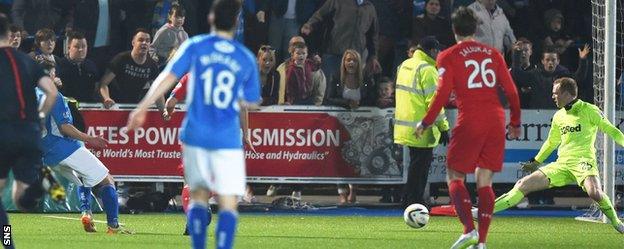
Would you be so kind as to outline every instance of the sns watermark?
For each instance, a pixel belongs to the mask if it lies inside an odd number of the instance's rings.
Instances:
[[[11,246],[12,242],[11,235],[12,237],[12,232],[11,225],[3,225],[3,235],[2,240],[3,246]]]

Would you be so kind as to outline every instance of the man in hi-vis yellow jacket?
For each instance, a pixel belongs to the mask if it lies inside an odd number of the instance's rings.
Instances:
[[[418,49],[411,58],[404,61],[398,68],[396,84],[396,103],[394,129],[394,139],[395,143],[405,146],[409,149],[409,155],[410,161],[407,179],[403,192],[402,203],[405,207],[414,203],[426,204],[423,196],[433,155],[433,148],[440,143],[446,145],[449,140],[449,125],[442,109],[432,129],[427,129],[421,138],[416,138],[414,134],[416,124],[423,119],[433,99],[437,85],[438,73],[435,65],[436,57],[440,50],[440,44],[435,37],[430,36],[422,39],[419,44]]]

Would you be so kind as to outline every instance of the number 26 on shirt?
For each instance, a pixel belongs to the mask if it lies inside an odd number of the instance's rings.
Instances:
[[[471,89],[478,88],[482,88],[484,83],[489,88],[495,87],[496,83],[496,77],[495,73],[493,69],[487,68],[488,64],[492,63],[492,58],[487,58],[480,63],[475,60],[469,60],[465,61],[465,68],[472,68],[472,71],[468,79],[468,88]],[[475,80],[479,74],[483,82],[477,81],[476,83]],[[487,77],[490,76],[491,80]]]
[[[202,80],[204,80],[204,105],[213,105],[217,108],[222,109],[226,109],[231,103],[233,99],[233,89],[236,78],[232,72],[228,70],[221,70],[217,72],[216,77],[214,75],[214,68],[208,68],[201,76]],[[212,86],[216,80],[216,84],[214,87]]]

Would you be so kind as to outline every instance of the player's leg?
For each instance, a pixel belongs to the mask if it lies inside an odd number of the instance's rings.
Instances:
[[[238,221],[238,210],[237,212],[238,197],[244,195],[245,191],[246,179],[244,156],[242,149],[225,149],[212,151],[213,155],[211,159],[211,165],[215,175],[215,180],[213,190],[219,195],[219,217],[215,232],[216,236],[216,248],[221,249],[232,248]]]
[[[7,213],[2,203],[2,195],[6,181],[6,176],[5,176],[0,179],[0,224],[3,225],[10,225]],[[11,238],[11,241],[10,246],[6,246],[3,248],[14,248],[14,245]]]
[[[91,187],[85,187],[83,183],[77,175],[78,173],[71,168],[67,166],[60,165],[52,168],[55,172],[59,174],[77,186],[77,195],[80,202],[80,210],[82,214],[91,213],[90,203],[91,193]]]
[[[238,214],[237,210],[238,204],[238,195],[219,195],[218,199],[219,201],[219,212],[218,221],[215,232],[216,238],[215,242],[216,244],[216,248],[232,248],[237,225],[238,221]]]
[[[0,149],[0,225],[10,225],[7,213],[3,205],[3,198],[2,194],[4,193],[4,188],[6,184],[6,179],[12,166],[14,162],[13,157],[13,153],[11,153],[7,147],[10,144],[3,143],[6,136],[11,136],[10,132],[2,134],[8,130],[3,128],[5,127],[0,127],[0,139],[0,146],[2,146],[2,149]],[[9,248],[14,248],[12,242]]]
[[[205,149],[187,145],[183,145],[183,159],[185,180],[190,190],[190,202],[187,211],[187,220],[189,233],[191,237],[191,242],[192,248],[205,248],[207,228],[210,213],[208,209],[209,205],[208,201],[210,197],[209,187],[213,185],[214,179],[212,169],[210,164],[212,155]]]
[[[464,229],[463,233],[451,248],[463,248],[478,243],[478,234],[473,223],[471,210],[472,206],[470,195],[464,184],[466,174],[474,172],[481,149],[485,141],[485,136],[480,135],[479,130],[475,130],[476,125],[458,125],[453,130],[453,136],[448,147],[447,160],[447,183],[449,187],[449,195]]]
[[[81,185],[77,187],[77,193],[80,203],[81,203],[80,208],[82,214],[92,214],[91,206],[92,194],[92,189],[91,187],[87,187],[83,185]]]
[[[489,226],[491,222],[493,212],[495,195],[492,186],[492,178],[494,173],[492,170],[484,168],[477,168],[475,172],[476,178],[477,187],[478,195],[478,221],[479,243],[486,243],[487,235],[489,230]]]
[[[605,194],[601,187],[601,185],[598,176],[587,176],[583,182],[583,187],[591,199],[595,201],[599,206],[601,210],[607,217],[611,223],[617,231],[624,234],[624,224],[620,221],[614,208],[611,202],[609,197]]]
[[[450,248],[465,248],[478,242],[478,235],[473,223],[471,211],[471,199],[469,193],[464,184],[465,178],[465,174],[456,170],[447,167],[447,181],[449,189],[449,194],[453,205],[464,228],[464,232],[459,238]]]
[[[190,202],[187,213],[187,225],[192,242],[192,247],[196,249],[201,248],[205,248],[206,242],[207,230],[211,214],[210,214],[208,201],[210,197],[210,193],[208,189],[201,187],[191,187]]]
[[[68,166],[64,165],[59,165],[52,168],[54,171],[75,184],[77,187],[77,191],[76,193],[80,202],[81,219],[80,219],[84,229],[87,232],[96,232],[97,230],[93,221],[93,219],[90,205],[91,193],[91,187],[85,187],[84,184],[77,175],[78,173]]]
[[[133,232],[119,226],[118,217],[119,210],[118,203],[118,197],[113,177],[109,174],[108,170],[98,158],[93,155],[90,151],[83,147],[81,147],[68,157],[60,162],[61,166],[65,166],[71,168],[79,174],[85,187],[96,187],[96,190],[103,203],[103,208],[106,214],[108,228],[107,233],[111,234],[118,233],[123,233],[128,234]]]
[[[190,189],[186,183],[184,183],[183,188],[181,192],[181,196],[182,204],[183,211],[185,215],[188,214],[188,207],[190,203]],[[183,235],[189,235],[188,222],[187,222],[185,226],[185,229]]]
[[[35,209],[44,193],[41,180],[42,180],[41,171],[42,166],[41,157],[41,153],[36,142],[39,137],[33,138],[31,136],[33,142],[16,141],[15,147],[19,148],[19,153],[10,162],[12,165],[14,179],[12,195],[12,198],[18,209],[25,211],[27,211]],[[63,200],[64,198],[64,189],[63,191]]]
[[[494,213],[500,212],[516,205],[528,194],[537,191],[548,189],[550,185],[549,179],[543,171],[539,170],[529,175],[524,177],[516,182],[513,188],[508,192],[502,195],[495,200],[494,209]]]

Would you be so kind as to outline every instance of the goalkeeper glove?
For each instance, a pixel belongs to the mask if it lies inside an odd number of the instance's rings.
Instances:
[[[450,139],[450,137],[448,131],[441,131],[441,134],[439,139],[439,143],[445,146],[449,143]]]
[[[541,163],[532,158],[531,160],[524,162],[520,162],[520,169],[526,172],[531,173],[538,169]]]

